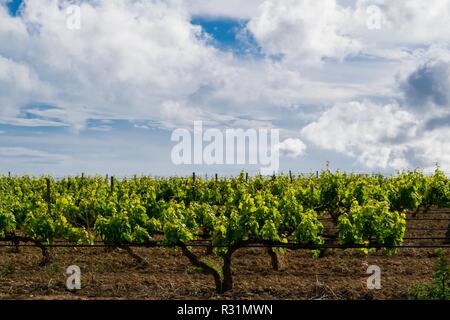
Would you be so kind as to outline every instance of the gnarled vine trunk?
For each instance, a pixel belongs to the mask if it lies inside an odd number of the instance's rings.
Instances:
[[[44,266],[48,264],[51,260],[51,254],[49,248],[41,242],[32,238],[14,235],[8,235],[4,240],[13,242],[15,246],[16,250],[19,250],[19,246],[20,242],[31,242],[42,251],[42,259],[40,263],[39,264],[40,266]]]
[[[271,247],[268,247],[267,249],[267,253],[268,253],[271,259],[271,265],[273,270],[278,271],[282,268],[281,262],[277,252]]]
[[[222,259],[223,259],[223,263],[221,272],[215,268],[203,261],[194,253],[189,249],[187,245],[181,242],[177,242],[177,246],[181,248],[182,252],[194,266],[199,268],[203,271],[213,276],[217,293],[222,294],[232,289],[233,288],[232,265],[232,256],[234,252],[239,248],[235,247],[230,247],[227,252]]]
[[[148,267],[149,265],[149,264],[146,259],[141,256],[135,252],[133,251],[131,247],[126,245],[122,246],[119,245],[118,248],[123,250],[127,252],[141,267]]]

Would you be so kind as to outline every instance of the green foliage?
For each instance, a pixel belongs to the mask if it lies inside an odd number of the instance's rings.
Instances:
[[[368,246],[374,244],[385,246],[399,246],[402,242],[406,227],[405,214],[396,212],[390,212],[388,203],[372,201],[365,205],[361,206],[355,201],[352,206],[349,213],[339,217],[337,228],[338,228],[341,243],[349,245],[355,244],[359,245]],[[388,247],[387,251],[392,251],[396,248],[390,249]],[[363,249],[364,252],[368,252],[368,249]]]
[[[0,237],[5,237],[6,234],[15,231],[16,227],[16,223],[15,216],[10,212],[4,210],[0,208]]]
[[[301,218],[293,234],[293,239],[298,242],[305,242],[311,244],[321,244],[324,242],[322,237],[323,229],[323,225],[318,219],[316,212],[312,210],[310,210],[302,214]]]
[[[41,202],[37,204],[34,210],[28,213],[25,220],[24,225],[24,231],[26,235],[31,237],[39,241],[47,243],[52,243],[56,235],[56,228],[54,220],[52,216],[46,213],[46,209],[45,203]]]
[[[153,239],[163,240],[164,245],[174,247],[180,242],[186,243],[199,238],[217,247],[214,252],[222,257],[231,247],[244,242],[263,242],[317,244],[324,244],[324,229],[319,217],[330,215],[337,227],[340,243],[348,245],[374,245],[397,246],[402,244],[405,227],[405,210],[415,210],[420,206],[450,207],[450,181],[437,167],[435,174],[429,178],[419,171],[399,173],[391,178],[378,175],[361,175],[338,172],[329,172],[328,168],[319,175],[289,177],[282,175],[276,178],[259,176],[251,177],[247,180],[243,171],[239,176],[219,180],[211,179],[174,177],[163,179],[142,176],[131,179],[114,179],[114,189],[105,177],[67,177],[57,181],[47,177],[0,177],[0,237],[15,234],[25,235],[43,243],[51,243],[58,239],[64,239],[75,244],[93,242],[94,237],[99,237],[107,244],[144,243]],[[50,204],[47,203],[46,178],[51,186]]]
[[[424,175],[421,173],[416,171],[400,174],[389,181],[388,188],[388,196],[390,203],[391,208],[398,211],[407,210],[414,210],[420,206],[422,202],[425,179]]]
[[[437,167],[433,176],[426,180],[424,196],[424,205],[427,207],[435,206],[438,207],[450,207],[450,185],[449,180],[441,170]]]
[[[96,233],[101,236],[103,241],[108,244],[124,244],[138,242],[143,242],[149,239],[150,237],[146,229],[143,228],[134,221],[132,216],[129,216],[124,213],[117,213],[107,217],[99,217],[96,222],[94,229]]]
[[[442,249],[437,251],[438,257],[436,263],[435,272],[433,278],[433,282],[428,284],[418,283],[414,284],[410,289],[410,293],[413,298],[420,300],[450,300],[450,266],[447,261],[447,257]]]

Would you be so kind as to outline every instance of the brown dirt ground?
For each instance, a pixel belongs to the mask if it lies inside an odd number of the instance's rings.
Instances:
[[[198,272],[178,250],[158,248],[140,248],[134,249],[149,262],[149,266],[144,268],[138,267],[133,259],[126,253],[120,250],[107,251],[103,248],[52,248],[52,262],[44,267],[38,266],[42,255],[39,249],[31,247],[21,248],[21,253],[13,253],[11,248],[0,247],[0,299],[185,299],[360,299],[408,299],[408,289],[414,282],[431,282],[435,261],[434,249],[399,249],[397,254],[390,256],[380,253],[361,255],[351,250],[335,250],[318,259],[313,258],[306,251],[288,251],[283,257],[283,268],[279,271],[272,270],[270,266],[270,258],[263,249],[249,248],[238,250],[233,257],[234,290],[222,295],[217,295],[214,290],[212,277]],[[68,291],[65,286],[66,277],[65,268],[74,264],[80,266],[82,274],[82,289],[74,293]],[[368,266],[373,264],[381,267],[382,277],[382,288],[378,290],[369,290],[366,285],[367,277],[366,271]],[[427,222],[408,221],[408,228],[419,227],[434,227],[447,228],[449,221],[435,221]],[[407,236],[444,236],[446,231],[430,232],[407,230]],[[450,217],[447,213],[439,212],[444,216]],[[446,249],[447,256],[450,250]]]

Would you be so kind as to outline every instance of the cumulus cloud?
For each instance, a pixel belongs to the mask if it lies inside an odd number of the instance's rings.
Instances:
[[[280,152],[280,153],[288,156],[294,158],[300,157],[304,152],[306,149],[306,145],[299,139],[293,138],[289,138],[276,145],[276,147]]]
[[[395,167],[408,163],[404,157],[405,145],[414,138],[418,129],[418,123],[412,114],[399,108],[397,104],[380,105],[366,101],[362,102],[352,102],[344,104],[337,104],[322,114],[318,120],[309,124],[301,130],[302,137],[322,148],[328,150],[333,150],[355,158],[361,163],[371,168],[375,167],[382,168]]]
[[[368,101],[362,101],[335,105],[323,113],[318,120],[310,123],[301,130],[301,137],[310,143],[326,150],[334,151],[354,159],[360,164],[368,168],[387,169],[402,169],[420,167],[431,171],[437,162],[445,170],[450,170],[450,142],[448,138],[450,134],[450,127],[447,123],[433,126],[429,124],[430,120],[401,107],[397,104],[378,104]]]
[[[425,45],[442,42],[449,43],[450,35],[446,30],[450,21],[450,2],[443,0],[426,1],[418,0],[401,1],[379,0],[342,0],[318,1],[296,0],[250,0],[238,5],[235,0],[225,1],[209,1],[193,0],[188,2],[189,11],[193,14],[202,14],[216,16],[223,16],[241,19],[249,19],[248,29],[267,54],[283,56],[288,60],[317,61],[324,57],[341,58],[347,55],[362,52],[392,59],[401,59],[409,56],[408,46]]]
[[[17,88],[8,90],[31,101],[43,101],[66,110],[84,111],[86,116],[78,118],[80,123],[89,118],[102,117],[133,119],[158,117],[160,105],[167,100],[186,99],[205,83],[213,83],[216,76],[221,73],[219,54],[215,49],[205,44],[201,28],[190,23],[188,14],[174,1],[110,1],[82,2],[81,7],[81,30],[66,29],[66,9],[71,1],[44,0],[26,1],[20,17],[9,17],[4,6],[0,8],[1,16],[0,39],[8,41],[9,45],[0,47],[0,68],[7,62],[12,65],[22,61],[21,65],[13,67],[19,78]],[[37,90],[40,94],[33,99],[28,92],[21,93],[19,89],[29,90],[37,88],[31,84],[31,80],[48,84],[52,90],[51,94],[43,95],[41,90]],[[7,93],[11,100],[6,102],[3,110],[17,108],[22,103]]]
[[[296,71],[271,60],[242,60],[227,53],[221,52],[208,44],[207,38],[200,26],[193,25],[190,21],[195,5],[173,0],[161,1],[117,0],[81,1],[81,30],[66,29],[66,7],[73,2],[62,0],[26,0],[21,15],[17,17],[9,16],[5,7],[0,6],[0,41],[9,45],[0,47],[0,68],[7,63],[9,71],[2,73],[9,82],[3,88],[1,97],[3,122],[20,115],[28,103],[41,102],[58,107],[57,121],[67,124],[75,133],[85,128],[87,119],[154,120],[169,129],[192,120],[202,120],[225,121],[229,119],[239,120],[240,115],[255,114],[257,118],[273,115],[273,107],[290,107],[306,104],[347,99],[364,90],[363,86],[357,87],[333,82],[311,81]],[[317,53],[327,54],[313,43],[310,49],[307,43],[299,43],[307,60]],[[323,32],[332,38],[332,32],[318,27],[317,32]],[[11,74],[11,70],[15,71],[13,81],[5,75]],[[313,23],[309,16],[306,23]],[[52,109],[43,112],[56,112]]]
[[[400,76],[399,87],[404,97],[406,105],[419,111],[429,110],[435,107],[441,109],[450,106],[450,54],[447,49],[440,47],[433,47],[428,50],[418,53],[415,60],[409,68]]]
[[[402,89],[404,90],[408,105],[418,107],[424,108],[431,103],[438,106],[448,106],[450,101],[450,63],[443,61],[432,61],[417,67],[419,68],[409,75],[404,84]]]
[[[446,172],[450,172],[450,142],[448,138],[450,135],[450,126],[437,128],[432,130],[424,131],[422,136],[411,142],[414,155],[417,159],[419,164],[429,170],[432,169],[435,164],[439,164]]]
[[[45,96],[50,90],[45,84],[41,82],[37,76],[28,66],[3,57],[0,54],[0,117],[13,117],[17,116],[19,112],[17,106],[27,102],[31,99]]]
[[[253,17],[248,24],[248,29],[268,55],[281,55],[285,61],[299,64],[313,62],[320,62],[322,58],[336,58],[341,59],[347,55],[358,51],[359,46],[356,40],[340,32],[340,27],[350,12],[336,4],[336,0],[324,1],[292,0],[285,1],[271,0],[263,3],[260,7],[257,15]]]
[[[6,69],[4,76],[14,71],[13,80],[0,87],[2,108],[0,114],[5,121],[21,114],[26,103],[41,102],[60,107],[58,121],[66,123],[76,132],[84,128],[88,119],[156,120],[169,128],[189,120],[222,117],[223,121],[229,118],[239,119],[240,114],[252,113],[258,117],[273,116],[274,107],[296,107],[309,104],[322,104],[353,99],[357,96],[375,95],[388,91],[375,84],[368,73],[363,84],[347,83],[336,78],[306,70],[299,72],[297,66],[319,61],[326,57],[340,59],[359,50],[358,42],[365,40],[352,36],[353,30],[345,30],[345,22],[353,17],[352,8],[343,6],[333,1],[247,1],[246,10],[242,11],[228,2],[218,7],[217,16],[236,16],[245,11],[249,18],[248,29],[267,54],[283,57],[281,61],[269,59],[243,61],[231,54],[222,52],[210,46],[200,26],[191,25],[191,16],[196,13],[214,15],[211,5],[201,1],[183,2],[175,0],[159,1],[117,0],[81,1],[81,30],[66,29],[66,7],[73,2],[62,0],[26,0],[20,17],[11,17],[4,6],[0,6],[0,41],[9,45],[0,47],[0,68]]]
[[[193,120],[203,120],[206,125],[250,127],[273,127],[289,123],[282,136],[295,136],[293,122],[302,115],[302,123],[309,122],[301,131],[300,139],[288,138],[279,145],[280,151],[292,158],[305,155],[306,143],[354,158],[358,163],[371,168],[400,168],[418,164],[427,166],[437,161],[449,166],[447,137],[450,120],[450,66],[449,51],[450,33],[446,32],[450,16],[450,2],[446,0],[420,1],[357,0],[353,1],[261,0],[238,1],[122,0],[77,1],[81,6],[81,30],[69,30],[66,26],[68,0],[27,0],[19,17],[10,16],[5,6],[6,0],[0,0],[0,125],[69,127],[73,132],[90,129],[86,134],[114,129],[114,124],[88,125],[89,120],[128,120],[143,128],[154,126],[166,128],[191,125]],[[265,55],[240,57],[213,47],[201,27],[190,23],[193,15],[247,19],[246,31]],[[380,30],[366,27],[370,14],[366,9],[372,5],[379,6],[382,16]],[[427,50],[431,46],[440,46],[440,50]],[[28,150],[8,150],[17,154]],[[35,104],[47,106],[34,108]]]
[[[401,1],[379,0],[358,0],[351,19],[347,21],[346,29],[350,29],[353,36],[365,38],[365,44],[374,46],[393,45],[406,46],[404,45],[424,44],[428,45],[435,42],[446,42],[450,41],[450,33],[443,31],[448,29],[448,25],[450,21],[450,2],[446,0],[437,0],[429,1],[415,0]],[[380,19],[380,23],[379,28],[369,28],[370,19]],[[379,12],[371,11],[367,9],[374,6],[380,8]]]

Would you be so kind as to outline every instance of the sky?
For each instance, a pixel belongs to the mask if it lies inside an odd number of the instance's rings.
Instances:
[[[69,175],[79,173],[123,176],[137,174],[162,175],[214,174],[229,175],[245,170],[255,174],[261,166],[246,164],[226,165],[188,164],[176,165],[171,157],[175,142],[170,139],[174,130],[183,128],[193,131],[194,121],[202,121],[205,129],[279,129],[280,171],[309,172],[323,169],[328,160],[331,168],[355,172],[376,172],[387,173],[418,168],[431,172],[437,164],[447,173],[450,169],[450,1],[328,0],[227,0],[0,0],[0,173]],[[79,20],[70,8],[78,6]]]

